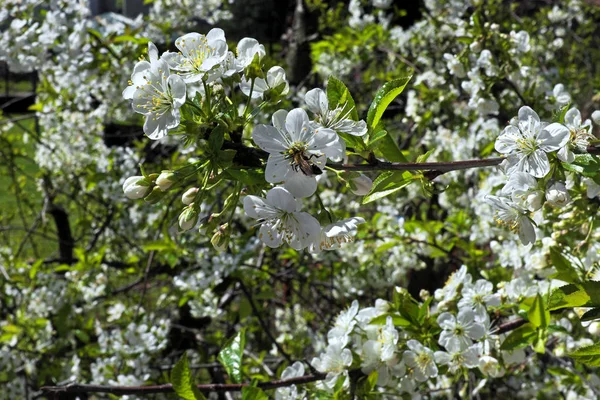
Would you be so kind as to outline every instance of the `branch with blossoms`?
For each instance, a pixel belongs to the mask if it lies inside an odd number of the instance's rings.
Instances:
[[[198,148],[198,157],[178,169],[146,174],[128,178],[122,187],[127,197],[157,204],[174,191],[183,192],[178,222],[181,232],[197,228],[212,236],[211,243],[218,251],[227,249],[240,202],[246,217],[256,222],[259,239],[269,248],[289,247],[316,253],[339,248],[353,240],[365,219],[359,215],[337,220],[320,198],[319,185],[326,170],[348,191],[363,198],[363,205],[398,192],[414,182],[421,182],[425,191],[431,180],[446,172],[501,165],[506,177],[504,187],[484,197],[493,209],[495,222],[514,232],[525,245],[536,242],[535,213],[545,207],[559,209],[570,203],[566,175],[581,179],[594,176],[600,161],[592,155],[596,141],[590,121],[583,121],[578,109],[565,107],[549,121],[543,121],[531,107],[523,106],[498,137],[493,148],[504,157],[446,162],[427,162],[428,153],[409,163],[382,121],[385,110],[410,82],[410,77],[397,79],[383,85],[374,96],[365,120],[360,119],[352,95],[343,82],[330,76],[326,89],[314,88],[304,95],[305,108],[279,109],[270,114],[271,124],[258,123],[263,111],[278,108],[290,91],[283,68],[275,66],[265,71],[264,49],[255,39],[241,39],[234,53],[228,50],[223,31],[215,28],[205,36],[194,32],[175,40],[180,52],[159,54],[151,42],[148,49],[149,60],[137,63],[123,97],[132,100],[133,110],[145,116],[144,131],[150,139],[160,139],[173,131]],[[375,306],[360,309],[357,301],[337,318],[327,337],[327,348],[309,363],[319,374],[304,376],[304,364],[296,362],[283,371],[284,386],[297,395],[294,378],[315,382],[318,389],[330,392],[354,388],[360,375],[368,378],[363,391],[394,386],[409,394],[419,385],[436,378],[441,368],[458,377],[476,368],[482,376],[501,377],[512,362],[525,356],[522,347],[529,346],[539,354],[544,351],[549,336],[557,329],[550,325],[550,311],[566,307],[568,292],[548,295],[548,287],[518,280],[497,288],[487,279],[474,280],[463,265],[434,296],[424,292],[421,303],[397,287],[392,302],[378,300]],[[241,366],[245,335],[243,330],[228,341],[219,356],[235,386],[214,386],[214,390],[252,390],[242,382]],[[185,356],[172,371],[172,386],[160,388],[177,392],[193,390]],[[221,185],[228,195],[219,211],[200,218],[207,195]],[[524,308],[528,316],[493,328],[490,315],[507,317]],[[314,197],[318,215],[302,210],[302,200]],[[566,281],[575,285],[589,282],[570,270]],[[484,110],[493,111],[495,103],[480,97],[477,102]],[[360,172],[382,172],[374,181]],[[581,298],[591,298],[592,289],[584,287]],[[489,51],[480,57],[489,61]],[[350,164],[350,157],[362,161]]]
[[[137,386],[101,385],[72,383],[64,386],[44,386],[39,389],[44,395],[53,395],[59,398],[61,394],[72,393],[107,393],[118,396],[129,395],[143,395],[161,393],[173,393],[175,390],[172,384]],[[316,372],[315,373],[293,377],[289,378],[257,383],[256,387],[265,390],[270,390],[298,385],[308,384],[325,380],[328,373]],[[251,387],[246,383],[238,384],[198,384],[194,386],[203,393],[241,392],[245,387]],[[495,333],[507,333],[523,325],[526,321],[522,319],[505,322],[496,326]],[[356,380],[366,375],[359,369],[349,371],[349,375]]]
[[[364,219],[358,216],[335,221],[320,200],[317,204],[329,217],[325,227],[310,213],[300,211],[299,200],[318,195],[318,178],[327,170],[335,174],[336,179],[350,191],[364,197],[363,203],[370,202],[396,192],[415,181],[427,182],[447,172],[500,165],[504,158],[442,162],[426,162],[426,157],[409,163],[380,119],[387,107],[406,87],[411,77],[394,80],[384,85],[376,94],[365,120],[360,119],[352,96],[344,83],[330,76],[326,91],[318,88],[307,91],[304,99],[312,119],[304,109],[278,110],[272,114],[271,125],[253,123],[260,110],[278,105],[290,91],[282,67],[264,68],[265,48],[252,38],[244,38],[237,45],[235,54],[229,50],[222,30],[214,28],[206,36],[192,32],[174,41],[180,52],[166,52],[161,55],[152,43],[148,43],[148,59],[137,63],[122,97],[132,101],[133,109],[145,117],[144,131],[150,139],[160,139],[172,131],[185,136],[186,143],[196,143],[203,153],[199,160],[177,169],[127,178],[123,186],[124,193],[131,199],[143,198],[150,203],[160,202],[171,190],[189,187],[182,196],[183,209],[178,219],[181,232],[199,225],[202,201],[208,192],[227,181],[238,181],[221,211],[210,215],[207,223],[200,223],[217,250],[228,247],[232,220],[242,196],[246,214],[260,223],[259,238],[270,247],[276,248],[286,243],[297,250],[308,249],[312,252],[334,249],[353,238]],[[489,196],[488,201],[497,211],[496,220],[518,234],[524,244],[535,242],[535,232],[528,213],[538,210],[542,204],[542,197],[527,194],[543,192],[533,180],[544,178],[543,184],[549,183],[548,204],[565,204],[565,195],[564,184],[553,177],[544,177],[565,170],[558,161],[569,164],[575,162],[575,153],[585,152],[593,139],[590,122],[582,123],[577,110],[570,110],[555,123],[542,122],[531,108],[524,106],[496,142],[496,150],[506,156],[505,169],[511,178],[499,196]],[[348,149],[367,162],[363,164],[347,164]],[[256,148],[242,145],[243,132],[250,131]],[[383,171],[375,183],[367,176],[358,172]],[[527,206],[516,200],[526,197],[532,202]],[[264,175],[251,170],[264,167]],[[260,194],[274,184],[264,198]],[[558,157],[546,155],[558,151]]]

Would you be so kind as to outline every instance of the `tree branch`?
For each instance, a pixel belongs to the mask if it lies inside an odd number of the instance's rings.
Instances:
[[[119,386],[97,385],[87,385],[75,383],[63,386],[44,386],[39,389],[46,394],[59,393],[109,393],[115,395],[145,394],[160,393],[169,393],[173,392],[173,388],[171,384],[144,386]],[[325,373],[318,373],[292,378],[258,383],[258,387],[265,390],[274,389],[299,384],[304,384],[324,380],[327,374]],[[250,386],[246,383],[240,384],[204,384],[196,385],[199,390],[203,392],[223,392],[232,391],[239,392],[244,387]]]
[[[367,164],[349,164],[327,163],[327,167],[337,170],[352,171],[435,171],[443,173],[451,171],[494,166],[498,165],[505,159],[501,157],[496,158],[468,160],[462,161],[440,162],[408,163],[393,163],[380,161],[376,159]],[[225,142],[222,148],[236,150],[238,153],[234,159],[240,164],[249,167],[258,167],[262,166],[261,160],[267,159],[270,154],[258,148],[248,147],[238,143],[229,142]]]
[[[109,393],[115,395],[147,394],[160,393],[169,393],[174,392],[173,388],[171,384],[141,386],[128,386],[90,385],[73,383],[65,386],[45,386],[39,389],[45,394],[78,393]],[[305,384],[324,380],[328,374],[316,372],[315,373],[298,377],[262,382],[257,385],[261,389],[268,390],[300,384]],[[202,384],[196,385],[199,390],[203,392],[237,392],[250,385],[247,383],[240,384]],[[518,319],[506,322],[497,326],[492,333],[497,334],[509,332],[521,326],[527,322],[525,319],[520,318]],[[350,377],[352,377],[363,374],[359,368],[348,371]]]

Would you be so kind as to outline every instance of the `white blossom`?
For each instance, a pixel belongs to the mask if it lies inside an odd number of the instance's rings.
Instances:
[[[406,366],[412,369],[412,372],[415,379],[420,382],[424,382],[429,378],[435,378],[438,374],[438,369],[434,360],[434,354],[432,350],[424,346],[416,340],[411,339],[406,343],[409,349],[403,353],[403,360]]]
[[[559,208],[564,206],[568,204],[571,200],[569,193],[565,186],[564,182],[555,182],[546,189],[546,197],[547,201],[551,206]]]
[[[319,356],[312,359],[311,364],[316,370],[322,373],[327,373],[326,379],[322,382],[328,389],[333,389],[340,375],[345,376],[345,380],[344,387],[348,384],[347,368],[352,364],[352,354],[350,350],[346,348],[339,342],[335,341],[328,346],[325,352]]]
[[[314,128],[311,124],[305,111],[301,109],[295,109],[289,112],[282,110],[275,112],[272,117],[273,126],[259,125],[255,127],[252,136],[255,143],[261,148],[269,153],[265,174],[266,182],[276,183],[283,182],[283,186],[296,197],[306,197],[311,195],[316,191],[317,183],[314,175],[324,168],[327,157],[334,158],[343,156],[343,149],[334,130],[323,128]],[[308,163],[318,169],[306,171],[302,164]]]
[[[311,245],[311,251],[316,252],[324,250],[334,250],[341,247],[342,243],[348,243],[354,240],[354,237],[357,232],[357,225],[365,222],[364,218],[360,217],[352,217],[328,225],[322,228],[318,241]]]
[[[175,46],[178,48],[179,52],[167,52],[162,55],[162,59],[166,61],[171,69],[181,76],[186,83],[194,83],[206,78],[212,80],[218,78],[218,76],[210,76],[210,71],[214,70],[217,71],[219,66],[226,58],[228,49],[223,30],[218,28],[212,28],[206,36],[198,33],[190,33],[178,38],[175,42]]]
[[[171,75],[167,63],[162,60],[157,60],[142,71],[138,70],[132,77],[138,83],[132,96],[133,102],[133,109],[146,117],[143,129],[145,134],[151,139],[159,139],[167,135],[169,130],[178,126],[180,122],[180,115],[179,108],[185,103],[186,95],[186,85],[179,75]],[[126,88],[126,97],[130,94]],[[138,80],[141,75],[143,83]]]
[[[484,199],[492,205],[495,211],[495,220],[499,225],[504,226],[513,232],[518,234],[522,243],[526,245],[535,242],[536,238],[536,234],[531,220],[528,215],[528,212],[516,203],[504,197],[498,197],[489,195]]]
[[[579,110],[572,108],[567,111],[564,119],[566,127],[569,129],[570,135],[570,139],[567,145],[560,149],[557,154],[558,158],[563,161],[571,164],[575,158],[572,148],[585,152],[590,142],[590,140],[595,140],[595,136],[591,133],[592,129],[592,125],[589,119],[583,122]]]
[[[541,122],[537,114],[530,108],[526,106],[519,109],[517,126],[511,125],[506,127],[496,141],[495,146],[497,151],[508,156],[508,163],[507,170],[509,175],[514,172],[520,171],[529,173],[535,177],[542,178],[550,172],[550,164],[546,153],[553,152],[565,146],[569,139],[569,130],[562,124],[554,123],[547,125]]]
[[[483,279],[479,279],[471,285],[467,286],[462,289],[462,298],[458,304],[458,308],[468,307],[474,310],[475,314],[479,316],[487,315],[487,307],[491,306],[496,307],[500,305],[500,299],[498,295],[493,292],[493,284],[490,282]],[[478,336],[481,330],[477,328],[476,333]]]
[[[478,344],[471,345],[466,347],[462,346],[456,341],[450,341],[446,347],[445,345],[447,351],[436,351],[434,354],[435,362],[440,365],[448,365],[450,373],[457,373],[463,366],[469,369],[479,367],[479,359],[481,355],[481,350]]]
[[[251,195],[244,197],[244,210],[249,217],[257,219],[260,225],[259,238],[268,246],[274,248],[278,247],[285,242],[295,249],[299,250],[307,247],[317,238],[320,232],[320,226],[317,220],[306,212],[300,212],[300,205],[297,201],[285,188],[275,187],[267,193],[266,199]]]
[[[305,101],[309,110],[315,114],[315,123],[325,128],[329,128],[334,130],[356,136],[364,136],[367,132],[366,121],[354,121],[349,117],[352,109],[348,109],[347,104],[339,104],[335,109],[330,110],[326,93],[322,90],[317,88],[307,92],[305,96]]]
[[[274,66],[269,69],[266,74],[266,79],[258,78],[247,80],[244,76],[240,83],[240,90],[247,96],[251,96],[253,98],[263,98],[265,93],[269,90],[277,88],[282,85],[284,86],[279,94],[283,95],[287,94],[289,90],[289,85],[286,79],[285,70],[279,66]]]
[[[467,348],[472,344],[472,340],[478,340],[482,338],[485,333],[484,327],[475,320],[475,313],[469,309],[460,309],[456,317],[448,312],[444,312],[438,316],[437,321],[439,325],[443,330],[440,335],[438,343],[447,348],[451,346],[463,349]],[[457,346],[452,345],[457,344]]]
[[[523,208],[527,208],[531,211],[537,211],[542,207],[544,200],[544,191],[539,188],[537,180],[529,174],[524,172],[515,172],[509,176],[508,181],[502,190],[502,193],[511,197],[513,201]]]

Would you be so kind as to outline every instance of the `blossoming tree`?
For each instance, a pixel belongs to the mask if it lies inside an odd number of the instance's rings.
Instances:
[[[60,0],[39,10],[37,2],[10,1],[0,12],[0,20],[7,28],[0,38],[0,57],[15,71],[35,70],[40,82],[33,107],[37,129],[18,125],[23,116],[2,115],[3,167],[11,178],[4,185],[15,203],[2,217],[3,239],[0,290],[0,380],[6,388],[0,398],[68,398],[111,395],[145,399],[171,392],[183,399],[226,398],[259,399],[446,398],[598,398],[600,258],[598,215],[600,165],[597,126],[600,122],[597,73],[600,8],[574,0],[541,6],[524,2],[428,0],[408,24],[392,1],[350,1],[348,5],[297,1],[288,46],[307,39],[306,12],[316,16],[311,52],[312,72],[303,80],[290,83],[281,59],[247,32],[232,41],[220,25],[235,31],[235,6],[204,0],[198,12],[215,27],[202,31],[189,20],[191,5],[155,0],[148,15],[137,20],[90,18],[87,3]],[[119,126],[115,145],[108,127]],[[35,165],[31,177],[21,159]]]

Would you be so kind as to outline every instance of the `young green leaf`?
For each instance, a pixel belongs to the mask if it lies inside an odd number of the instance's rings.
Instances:
[[[205,400],[205,396],[200,392],[194,384],[188,364],[187,355],[185,352],[171,372],[170,381],[176,394],[181,398],[187,400]]]
[[[587,365],[596,367],[600,366],[600,342],[592,345],[580,348],[569,354],[570,357],[577,361]]]
[[[264,391],[257,387],[247,386],[242,388],[242,400],[268,400],[268,397]]]
[[[402,189],[407,186],[415,180],[415,177],[407,171],[395,171],[393,172],[388,172],[381,175],[375,181],[370,193],[363,198],[362,204],[366,204],[382,198],[394,193]]]
[[[367,125],[371,133],[374,127],[376,127],[380,120],[384,112],[392,101],[400,94],[401,94],[413,75],[409,75],[409,76],[401,78],[388,82],[381,87],[376,94],[374,99],[369,109],[367,117]]]
[[[589,310],[581,316],[581,321],[592,321],[598,319],[600,319],[600,308],[596,308]]]
[[[243,329],[226,342],[218,356],[218,359],[225,368],[231,379],[236,383],[240,383],[242,380],[242,358],[245,345],[245,329]]]
[[[550,314],[546,307],[545,303],[542,296],[539,293],[535,298],[528,312],[529,321],[535,328],[539,327],[546,328],[549,324],[550,318]]]
[[[355,121],[358,121],[359,117],[356,108],[355,103],[350,92],[344,83],[332,75],[328,79],[326,91],[328,101],[329,109],[332,110],[340,106],[344,105],[343,114],[349,113],[350,118]]]
[[[576,283],[580,281],[577,271],[565,257],[555,248],[550,248],[550,257],[553,265],[557,272],[551,276],[552,279],[556,279],[561,280],[568,283]]]
[[[512,350],[525,347],[533,342],[537,337],[536,331],[532,324],[528,323],[516,329],[511,332],[506,338],[499,349],[503,350]]]

